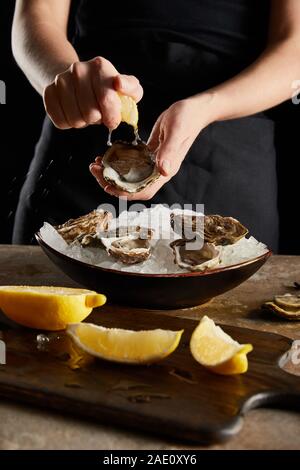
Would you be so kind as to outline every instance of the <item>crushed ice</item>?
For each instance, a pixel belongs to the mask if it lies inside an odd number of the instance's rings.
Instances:
[[[151,228],[155,232],[151,257],[145,262],[133,265],[125,265],[108,255],[105,249],[99,248],[83,248],[78,244],[68,245],[51,224],[45,223],[40,230],[41,237],[47,244],[56,250],[72,258],[82,261],[86,263],[104,268],[135,273],[156,274],[170,274],[188,271],[177,266],[174,262],[174,257],[173,252],[169,245],[172,240],[180,238],[172,229],[170,225],[170,217],[171,213],[183,213],[182,209],[170,209],[162,205],[158,205],[149,209],[145,209],[139,212],[127,211],[122,212],[118,218],[111,220],[109,227],[109,231],[118,226],[126,226],[131,225]],[[234,265],[257,257],[263,254],[267,251],[267,247],[262,243],[258,242],[253,236],[249,238],[243,238],[233,245],[223,246],[221,250],[220,267]],[[200,214],[194,212],[184,210],[185,214]]]

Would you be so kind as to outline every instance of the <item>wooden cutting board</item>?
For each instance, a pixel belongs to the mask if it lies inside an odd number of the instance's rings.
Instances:
[[[138,329],[164,328],[185,330],[179,348],[168,358],[158,364],[149,366],[131,366],[114,364],[94,359],[78,350],[64,333],[50,333],[48,342],[37,342],[37,332],[20,328],[2,327],[2,335],[7,347],[7,365],[0,365],[0,396],[57,410],[111,424],[144,430],[177,438],[183,441],[193,441],[208,443],[224,441],[238,432],[243,424],[242,416],[251,409],[263,406],[279,406],[300,409],[300,377],[291,375],[279,368],[277,359],[291,347],[291,341],[283,336],[236,327],[223,327],[225,331],[242,343],[252,342],[254,350],[249,356],[249,370],[245,375],[227,377],[215,375],[207,371],[192,358],[189,351],[189,341],[191,333],[198,323],[192,320],[171,317],[142,311],[120,315],[116,307],[115,313],[107,313],[103,308],[94,311],[88,320],[105,326]]]

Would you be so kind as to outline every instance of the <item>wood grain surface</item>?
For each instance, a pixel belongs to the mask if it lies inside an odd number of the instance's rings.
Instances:
[[[250,361],[250,372],[243,376],[227,378],[209,375],[217,386],[213,397],[227,397],[227,383],[235,382],[238,397],[230,401],[224,417],[224,410],[216,409],[223,416],[227,431],[217,435],[204,428],[205,433],[212,442],[236,434],[227,444],[217,445],[212,448],[297,448],[297,435],[293,433],[297,427],[299,413],[267,410],[249,413],[246,418],[247,426],[241,433],[237,433],[243,421],[235,416],[236,411],[243,408],[244,413],[252,406],[263,406],[266,395],[275,407],[284,402],[297,407],[299,400],[297,394],[300,371],[297,365],[292,371],[299,376],[291,376],[275,367],[279,351],[286,350],[291,343],[286,338],[270,337],[267,342],[267,354],[262,361],[254,359],[261,346],[255,345],[253,332],[236,330],[236,338],[241,339],[246,334],[245,340],[254,343],[255,351],[249,355]],[[150,321],[151,328],[170,317],[179,317],[180,327],[184,321],[187,337],[189,329],[193,328],[193,322],[183,320],[200,319],[205,313],[221,324],[227,324],[267,332],[272,332],[287,336],[291,339],[300,339],[299,323],[288,322],[264,313],[260,308],[261,304],[278,293],[294,292],[293,282],[300,281],[300,256],[273,256],[257,274],[241,286],[203,306],[190,309],[163,312],[131,309],[120,306],[108,305],[94,313],[97,321],[117,322],[118,326],[125,325],[128,317],[131,329],[136,318],[141,318],[142,323]],[[47,389],[47,408],[56,408],[60,402],[60,409],[74,415],[88,415],[72,405],[67,407],[69,390],[75,391],[77,399],[89,401],[88,394],[82,389],[75,371],[66,364],[66,354],[60,353],[61,348],[56,341],[51,342],[51,351],[35,350],[34,361],[30,366],[31,349],[35,343],[36,334],[22,329],[13,333],[7,328],[4,333],[9,341],[15,373],[20,380],[22,399],[40,404],[38,400]],[[103,423],[129,427],[133,424],[139,428],[152,428],[144,425],[144,417],[154,400],[157,407],[167,407],[166,403],[175,402],[172,398],[164,398],[164,383],[171,381],[175,393],[183,388],[194,390],[197,384],[207,380],[207,373],[190,356],[184,339],[179,350],[166,361],[152,370],[159,388],[151,392],[162,396],[148,400],[147,387],[140,389],[128,381],[129,369],[124,371],[125,378],[111,378],[109,387],[115,388],[105,392],[107,400],[114,401],[116,393],[128,405],[136,407],[143,418],[141,427],[138,420],[132,423],[131,412],[126,419],[120,420],[118,410],[113,420],[102,412],[100,419]],[[46,411],[35,411],[31,408],[13,405],[15,398],[15,377],[10,385],[6,382],[4,394],[10,398],[10,403],[5,400],[1,403],[1,418],[8,422],[0,437],[0,447],[5,441],[4,448],[35,448],[35,444],[24,444],[29,429],[41,420],[44,424],[50,420],[49,433],[46,426],[43,433],[44,447],[55,446],[58,422],[64,438],[59,440],[60,448],[71,448],[75,430],[68,424],[71,418],[64,418]],[[74,282],[70,280],[51,263],[38,247],[0,246],[0,284],[18,284],[75,286]],[[99,448],[102,444],[118,448],[117,442],[126,442],[130,449],[151,446],[165,446],[164,441],[123,431],[100,426],[76,420],[76,446]],[[31,386],[36,392],[27,393],[26,370],[36,370],[49,361],[58,374],[60,386],[49,389],[48,365],[39,377],[33,373]],[[195,418],[191,437],[184,428],[176,430],[177,444],[172,444],[170,448],[182,448],[184,440],[197,439],[205,440],[201,422]],[[115,370],[110,364],[94,361],[88,367],[94,374],[86,374],[80,369],[80,380],[92,381],[94,385],[101,383],[100,370]],[[183,356],[185,368],[180,370],[187,380],[182,380],[174,370]],[[149,415],[154,433],[165,433],[165,429],[153,424]],[[247,402],[247,391],[256,394],[256,398]],[[255,379],[264,391],[257,395]],[[260,373],[252,375],[252,368],[256,363]],[[186,373],[186,363],[197,382]],[[182,416],[181,409],[176,406],[174,415]],[[95,439],[87,433],[88,429],[93,429]],[[128,399],[127,395],[138,395],[138,398]],[[14,422],[18,422],[19,432],[15,430]],[[235,335],[234,331],[227,327],[228,332]],[[166,323],[171,327],[172,318]],[[22,339],[22,351],[18,337]],[[270,385],[276,393],[270,393]],[[99,417],[95,408],[93,415]],[[38,431],[32,438],[38,438]],[[0,366],[2,371],[8,366]],[[266,369],[264,361],[269,364]],[[8,375],[0,372],[0,376]]]
[[[189,350],[189,340],[197,321],[169,317],[162,314],[153,315],[144,311],[128,311],[120,313],[116,307],[114,312],[106,313],[99,308],[94,311],[89,321],[109,327],[140,329],[160,328],[185,330],[179,348],[168,358],[158,364],[150,366],[132,366],[109,363],[95,359],[79,350],[64,332],[47,334],[48,342],[38,341],[37,335],[43,333],[16,327],[7,327],[2,330],[2,335],[7,347],[7,365],[0,369],[0,392],[1,396],[97,420],[106,423],[113,423],[119,426],[141,429],[183,440],[209,443],[223,441],[237,433],[242,425],[242,415],[251,409],[262,406],[300,407],[300,378],[289,374],[278,367],[278,358],[290,348],[290,340],[282,336],[236,327],[225,327],[226,331],[241,343],[252,343],[255,349],[250,355],[250,366],[247,374],[228,377],[216,375],[206,370],[193,359]]]

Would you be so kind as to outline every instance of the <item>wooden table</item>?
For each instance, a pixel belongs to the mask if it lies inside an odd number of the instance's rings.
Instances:
[[[0,449],[107,449],[111,450],[124,449],[187,449],[187,446],[139,433],[139,434],[59,415],[52,412],[38,410],[27,406],[1,401],[0,406],[0,422],[5,424],[0,426]],[[290,256],[273,256],[261,270],[247,282],[229,293],[219,297],[207,305],[191,309],[168,311],[165,315],[182,316],[189,318],[201,318],[205,313],[219,323],[235,325],[283,334],[293,339],[300,339],[300,323],[287,322],[263,313],[259,308],[263,302],[270,299],[277,293],[293,292],[292,284],[296,281],[300,282],[300,257]],[[262,409],[250,412],[239,435],[225,444],[208,447],[210,449],[300,449],[300,414],[295,412]],[[75,284],[56,268],[47,258],[38,247],[2,246],[0,248],[0,285],[11,284],[54,285],[74,286]],[[126,307],[104,306],[108,310],[116,308],[125,314]],[[300,369],[295,372],[300,375]]]

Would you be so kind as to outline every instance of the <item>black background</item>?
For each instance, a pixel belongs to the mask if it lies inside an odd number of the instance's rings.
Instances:
[[[16,65],[12,56],[10,38],[14,4],[14,0],[0,0],[0,80],[5,81],[7,89],[7,105],[0,105],[0,229],[0,243],[10,243],[15,211],[20,189],[22,185],[28,169],[41,128],[44,112],[41,98],[32,88]],[[300,106],[296,106],[289,102],[274,110],[273,114],[276,121],[276,144],[278,156],[279,204],[281,224],[281,253],[300,254],[300,238],[298,230],[300,213],[299,206],[300,202],[299,193],[300,179],[299,166],[300,153],[298,146]]]

